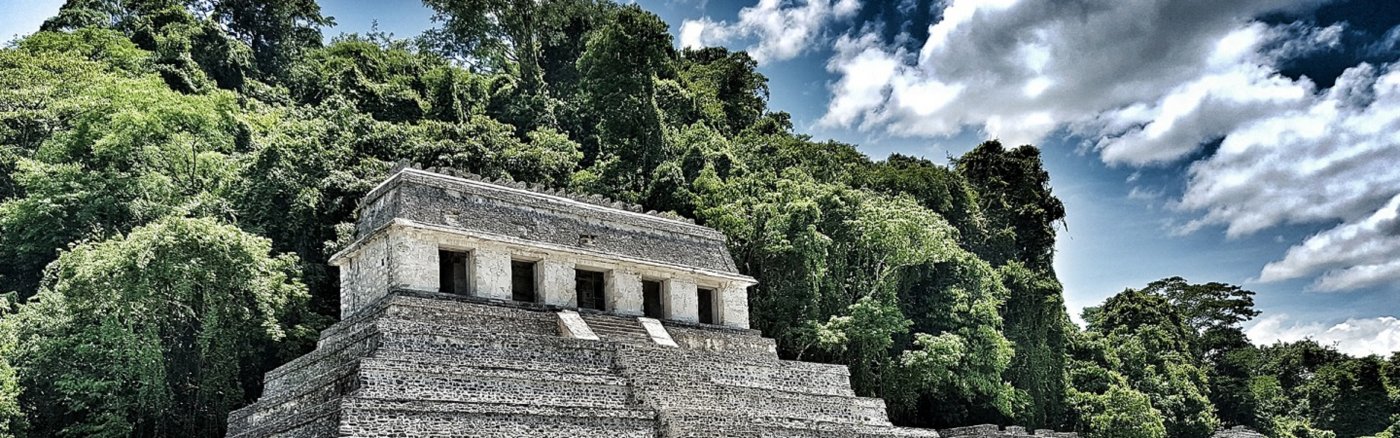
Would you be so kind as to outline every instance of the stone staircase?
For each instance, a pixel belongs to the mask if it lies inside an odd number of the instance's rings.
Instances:
[[[582,314],[583,319],[601,341],[623,343],[633,345],[654,346],[655,344],[645,329],[636,318],[621,317],[603,314],[590,314]]]

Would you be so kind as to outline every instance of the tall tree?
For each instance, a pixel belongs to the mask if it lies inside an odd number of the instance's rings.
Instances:
[[[714,127],[730,135],[734,135],[753,125],[766,110],[769,90],[766,77],[757,72],[757,63],[745,52],[733,52],[717,46],[699,49],[688,49],[680,52],[679,75],[695,93],[699,108]]]
[[[1066,379],[1067,339],[1074,328],[1067,315],[1060,283],[1047,274],[1032,272],[1019,262],[1014,261],[1000,267],[1001,277],[1009,292],[1006,302],[1001,311],[1005,321],[1005,336],[1014,343],[1016,352],[1005,374],[1010,383],[1027,396],[1027,402],[1017,414],[1014,420],[1029,427],[1055,428],[1063,422],[1064,402],[1066,395]]]
[[[997,266],[1010,260],[1019,260],[1035,272],[1049,272],[1052,268],[1056,226],[1066,217],[1063,203],[1051,193],[1050,178],[1041,161],[1039,150],[1033,146],[1025,145],[1007,150],[998,141],[992,140],[981,144],[964,155],[953,160],[956,168],[973,186],[979,195],[979,205],[991,223],[989,239],[975,252]]]
[[[19,348],[14,357],[26,389],[20,400],[37,436],[145,437],[222,435],[229,411],[258,394],[262,374],[300,349],[289,345],[314,340],[315,327],[302,326],[306,290],[297,280],[293,257],[270,255],[271,242],[210,219],[167,218],[133,230],[130,234],[105,241],[79,245],[64,253],[50,269],[43,291],[17,314]]]
[[[1260,314],[1254,307],[1253,292],[1234,285],[1215,282],[1195,285],[1178,276],[1151,282],[1142,292],[1164,298],[1182,316],[1192,335],[1191,348],[1197,363],[1205,369],[1209,377],[1210,397],[1224,423],[1228,425],[1245,425],[1258,428],[1266,427],[1258,418],[1257,401],[1249,390],[1249,384],[1260,360],[1258,351],[1249,341],[1239,325]]]
[[[625,198],[636,199],[648,184],[650,172],[671,155],[665,141],[659,108],[655,100],[657,76],[671,74],[674,53],[666,24],[658,17],[634,5],[623,8],[612,22],[595,32],[578,62],[583,93],[582,108],[596,120],[594,131],[584,142],[586,158],[593,158],[597,174],[603,185],[617,188],[617,192]]]
[[[1192,342],[1195,334],[1184,318],[1165,298],[1138,290],[1129,289],[1107,299],[1101,308],[1086,313],[1090,329],[1103,335],[1121,362],[1114,370],[1124,375],[1134,388],[1148,395],[1154,408],[1162,413],[1168,436],[1186,438],[1203,438],[1212,434],[1220,423],[1209,400],[1207,378],[1193,353]]]
[[[553,1],[539,2],[531,0],[425,0],[424,3],[436,12],[434,19],[443,26],[428,32],[428,39],[437,45],[442,53],[455,57],[482,70],[493,71],[516,71],[525,89],[541,92],[543,76],[539,61],[543,32],[549,31],[547,15],[551,10],[547,5]]]
[[[1011,294],[1003,308],[1007,335],[1016,345],[1018,353],[1007,375],[1032,401],[1018,419],[1033,426],[1052,425],[1060,422],[1059,411],[1064,394],[1065,342],[1070,326],[1059,283],[1053,271],[1053,258],[1056,229],[1065,217],[1064,205],[1052,193],[1048,173],[1044,168],[1037,148],[1027,145],[1008,150],[996,141],[987,141],[952,162],[956,169],[976,191],[978,206],[987,226],[969,228],[968,243],[974,252],[996,265],[1007,265]]]
[[[226,25],[229,33],[250,47],[261,79],[277,82],[284,78],[288,67],[307,49],[320,47],[322,38],[321,27],[334,25],[333,19],[321,15],[320,7],[315,0],[213,0],[212,16],[218,21]]]

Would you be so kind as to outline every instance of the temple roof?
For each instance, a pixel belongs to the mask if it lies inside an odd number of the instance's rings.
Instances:
[[[549,193],[514,182],[486,181],[472,175],[453,175],[403,166],[362,200],[356,237],[363,238],[398,219],[485,236],[500,236],[693,268],[736,274],[737,270],[725,244],[725,236],[717,231],[674,216],[639,212],[637,207],[613,202],[597,196],[590,197],[558,192]]]

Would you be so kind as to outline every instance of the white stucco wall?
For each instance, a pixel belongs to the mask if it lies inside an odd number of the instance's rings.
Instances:
[[[717,308],[719,315],[719,323],[726,326],[746,329],[750,327],[749,318],[749,311],[747,297],[747,289],[743,284],[728,283],[717,290],[719,304]]]
[[[697,287],[694,281],[680,278],[673,278],[665,281],[662,286],[663,306],[663,318],[668,319],[694,323],[699,321],[698,314],[698,304]]]
[[[503,250],[491,248],[477,248],[471,252],[470,258],[472,281],[472,292],[474,296],[485,298],[508,300],[512,299],[511,288],[511,258],[510,253]]]
[[[577,308],[577,296],[575,288],[575,265],[571,261],[548,259],[544,259],[536,263],[536,291],[543,304],[561,306],[571,308]]]
[[[391,278],[391,287],[430,291],[437,291],[440,286],[438,252],[438,244],[422,233],[406,229],[390,229],[388,237],[390,255],[388,265]]]
[[[643,315],[643,303],[641,277],[639,273],[625,268],[620,267],[608,271],[605,275],[605,285],[604,296],[607,303],[606,310],[612,313],[627,315]]]

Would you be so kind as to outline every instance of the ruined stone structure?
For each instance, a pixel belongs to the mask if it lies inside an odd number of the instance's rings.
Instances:
[[[1239,425],[1226,429],[1221,429],[1216,431],[1212,436],[1212,438],[1267,438],[1266,436],[1256,431],[1245,426],[1237,426]]]
[[[356,241],[331,259],[341,271],[342,320],[323,332],[316,350],[266,374],[264,394],[256,403],[229,414],[229,437],[939,437],[936,431],[894,427],[889,423],[883,400],[854,396],[845,366],[779,360],[773,341],[749,329],[746,289],[756,282],[736,270],[721,233],[680,219],[641,212],[623,205],[405,167],[395,173],[362,200]],[[973,428],[944,435],[973,437],[988,430]]]
[[[1002,428],[996,425],[985,424],[974,426],[962,427],[938,430],[942,438],[1077,438],[1077,434],[1070,432],[1058,432],[1046,429],[1037,429],[1032,431],[1016,426],[1009,426]]]

